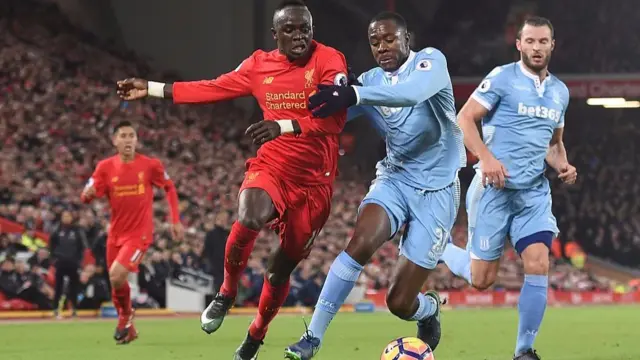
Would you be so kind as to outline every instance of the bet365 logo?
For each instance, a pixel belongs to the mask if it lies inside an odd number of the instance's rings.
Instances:
[[[555,121],[556,123],[559,122],[561,115],[561,111],[548,108],[544,106],[528,106],[521,102],[518,105],[518,115],[525,115],[531,117],[535,117],[545,119],[549,119]]]

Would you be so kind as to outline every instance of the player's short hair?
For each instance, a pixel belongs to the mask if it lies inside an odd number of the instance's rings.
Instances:
[[[282,0],[276,8],[273,15],[273,28],[276,28],[276,22],[278,14],[280,11],[291,7],[301,7],[306,9],[308,7],[307,6],[304,1],[300,0]]]
[[[115,135],[118,131],[118,130],[124,127],[131,127],[135,129],[135,128],[132,122],[127,120],[123,120],[119,122],[113,127],[112,134]]]
[[[390,20],[394,22],[398,28],[403,28],[401,29],[407,30],[407,23],[405,19],[399,13],[388,11],[384,11],[379,13],[371,19],[370,24],[374,23],[379,21]]]
[[[553,26],[550,20],[546,18],[538,16],[531,16],[526,18],[520,26],[517,33],[516,38],[521,39],[523,29],[525,25],[528,25],[536,27],[543,27],[545,26],[549,28],[551,33],[551,38],[554,39],[555,35]]]
[[[286,8],[291,7],[307,7],[307,6],[303,0],[282,0],[277,7],[276,6],[275,12],[277,12]]]

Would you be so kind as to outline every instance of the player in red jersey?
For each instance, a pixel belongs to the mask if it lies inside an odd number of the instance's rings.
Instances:
[[[268,223],[274,221],[273,228],[277,229],[281,238],[280,246],[274,251],[269,262],[259,303],[258,315],[250,326],[247,337],[235,353],[235,359],[246,360],[254,358],[266,334],[268,325],[276,315],[289,293],[289,277],[299,262],[309,254],[312,243],[329,216],[333,182],[336,175],[340,133],[346,121],[346,111],[324,119],[314,118],[308,108],[308,97],[316,92],[319,84],[342,84],[347,82],[347,66],[343,53],[313,40],[312,16],[302,1],[284,1],[274,13],[272,30],[278,49],[270,52],[257,50],[233,71],[211,80],[166,84],[137,79],[129,79],[118,82],[118,92],[124,100],[134,100],[149,96],[173,99],[174,103],[208,103],[252,95],[258,100],[265,120],[250,126],[246,131],[260,147],[256,157],[247,161],[247,171],[239,195],[238,221],[233,225],[226,245],[224,282],[220,291],[202,314],[201,321],[203,330],[210,334],[220,327],[236,296],[239,279],[245,269],[259,231]]]
[[[139,264],[143,258],[146,251],[153,241],[153,187],[164,188],[171,212],[171,230],[174,239],[181,240],[184,233],[180,220],[176,188],[166,172],[160,160],[136,153],[137,133],[130,122],[123,121],[115,126],[112,140],[118,154],[99,162],[92,176],[89,180],[81,196],[83,202],[88,203],[96,198],[107,197],[111,208],[111,216],[108,234],[106,259],[112,291],[112,299],[118,313],[118,322],[114,337],[118,344],[127,344],[137,338],[137,332],[133,324],[133,313],[130,296],[130,289],[127,279],[130,272],[137,272]]]

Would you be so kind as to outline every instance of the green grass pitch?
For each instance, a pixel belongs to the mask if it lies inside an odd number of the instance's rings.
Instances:
[[[128,346],[116,346],[112,338],[114,321],[56,321],[22,323],[14,322],[0,323],[0,360],[165,360],[196,359],[219,360],[232,359],[234,351],[244,337],[251,318],[244,316],[233,316],[226,319],[220,331],[209,336],[199,330],[199,318],[153,319],[138,318],[137,323],[141,338]],[[544,360],[640,360],[640,306],[553,308],[548,310],[536,344]],[[508,360],[512,357],[517,321],[516,309],[488,309],[484,310],[450,310],[443,313],[443,338],[435,354],[436,360]],[[325,339],[324,347],[315,359],[322,360],[377,360],[386,344],[395,338],[415,335],[415,324],[401,321],[386,313],[360,314],[343,314],[337,316]],[[302,316],[282,315],[274,321],[259,357],[260,360],[282,359],[284,347],[299,338],[304,329]]]

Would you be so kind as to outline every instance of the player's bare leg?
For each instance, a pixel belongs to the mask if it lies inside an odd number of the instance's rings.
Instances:
[[[429,345],[433,351],[438,346],[441,337],[440,310],[441,301],[438,293],[434,291],[430,291],[424,294],[420,293],[431,271],[415,264],[403,256],[400,256],[391,283],[386,299],[387,305],[390,311],[399,318],[408,321],[418,321],[418,332],[417,337]]]
[[[338,256],[332,265],[322,290],[310,325],[300,341],[285,348],[285,357],[294,360],[310,360],[319,350],[322,339],[330,323],[355,285],[357,279],[364,266],[376,252],[391,237],[391,224],[387,213],[384,208],[374,203],[370,203],[363,206],[358,217],[354,234],[345,251]]]
[[[488,261],[477,259],[471,259],[471,285],[478,290],[485,290],[492,286],[495,282],[499,268],[500,264],[500,260]]]
[[[270,257],[258,307],[259,307],[257,316],[251,324],[246,338],[237,350],[235,356],[235,360],[250,360],[256,358],[259,349],[262,344],[267,332],[269,324],[275,317],[284,303],[289,293],[291,273],[294,271],[300,260],[293,259],[287,255],[283,248],[278,247],[271,257]]]
[[[112,300],[118,312],[118,323],[114,334],[114,338],[118,344],[127,344],[137,339],[138,334],[133,323],[134,314],[131,303],[130,287],[127,278],[128,278],[129,270],[117,261],[113,261],[109,270],[109,277],[112,290]]]
[[[221,289],[201,315],[201,327],[206,333],[211,334],[220,328],[227,313],[234,303],[237,292],[238,282],[247,265],[248,260],[260,230],[270,221],[276,218],[277,213],[272,201],[267,192],[259,188],[248,188],[241,192],[239,198],[238,221],[234,223],[227,241],[225,252],[225,262],[224,281]]]

